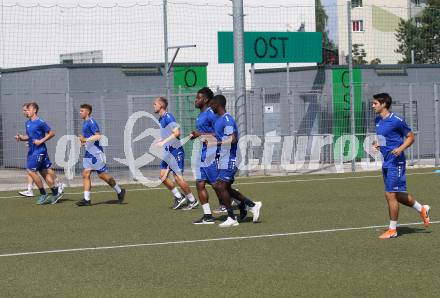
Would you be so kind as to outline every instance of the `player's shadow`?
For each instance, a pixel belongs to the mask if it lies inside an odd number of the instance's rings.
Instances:
[[[398,229],[398,233],[400,236],[408,234],[421,233],[431,233],[432,231],[424,229],[425,228],[421,228],[405,227],[399,227]]]
[[[58,200],[57,203],[58,204],[68,202],[73,202],[77,200],[65,198],[62,198]]]
[[[96,203],[92,204],[93,205],[105,205],[103,204],[110,205],[124,205],[128,203],[124,202],[120,203],[119,200],[115,199],[112,200],[109,200]]]

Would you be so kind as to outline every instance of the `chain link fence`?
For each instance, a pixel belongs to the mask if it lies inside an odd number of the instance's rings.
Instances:
[[[158,127],[151,103],[158,96],[170,93],[170,107],[186,136],[192,131],[198,112],[194,107],[195,92],[207,84],[218,94],[224,94],[228,100],[227,110],[246,124],[246,131],[241,131],[240,156],[243,175],[280,175],[321,171],[338,172],[350,170],[349,161],[354,158],[357,170],[378,169],[381,164],[380,157],[369,148],[375,137],[374,114],[370,107],[372,94],[389,91],[394,100],[393,111],[405,118],[416,134],[416,142],[407,152],[409,165],[432,166],[438,164],[439,126],[438,107],[440,78],[438,65],[410,67],[406,64],[439,63],[440,50],[437,26],[440,10],[424,1],[404,1],[397,5],[373,5],[366,1],[351,1],[351,19],[347,19],[347,1],[338,1],[333,5],[322,6],[319,1],[303,1],[281,6],[245,6],[245,31],[298,32],[323,32],[323,67],[313,63],[268,64],[246,65],[247,98],[245,115],[235,115],[240,108],[234,100],[233,77],[233,64],[218,64],[218,52],[223,49],[217,45],[217,32],[232,31],[231,5],[228,1],[204,4],[168,2],[168,42],[170,46],[193,45],[197,47],[181,49],[172,68],[170,90],[165,89],[162,1],[150,1],[143,4],[86,7],[55,5],[51,6],[10,4],[1,4],[0,37],[0,189],[18,188],[25,185],[26,146],[13,140],[16,133],[24,133],[24,118],[21,112],[21,104],[34,100],[41,105],[40,115],[56,131],[56,137],[48,142],[48,149],[55,168],[65,181],[74,184],[80,182],[82,149],[76,147],[74,137],[80,135],[82,124],[78,114],[79,104],[87,102],[95,108],[93,114],[106,138],[104,142],[110,173],[129,183],[138,179],[126,164],[131,157],[142,174],[154,180],[158,174],[159,159],[150,152]],[[350,118],[344,65],[347,59],[349,26],[352,31],[354,78],[356,145],[350,142]],[[187,175],[191,178],[192,155],[197,153],[197,147],[190,141],[185,144]],[[337,63],[342,67],[329,67]],[[268,54],[275,53],[268,47]]]

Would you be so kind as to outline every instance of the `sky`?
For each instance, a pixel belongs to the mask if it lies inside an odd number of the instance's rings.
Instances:
[[[163,62],[162,15],[161,0],[74,0],[0,0],[5,5],[19,4],[25,6],[41,5],[82,6],[92,7],[98,4],[102,6],[112,6],[116,4],[123,6],[148,3],[156,5],[134,9],[98,9],[66,9],[58,8],[48,9],[34,8],[28,9],[16,8],[4,10],[10,15],[4,18],[8,24],[3,30],[2,44],[0,48],[0,64],[7,68],[58,63],[60,54],[84,51],[104,50],[104,62]],[[232,31],[230,0],[169,0],[169,46],[177,45],[196,44],[197,48],[183,49],[175,62],[208,62],[208,81],[211,86],[232,86],[233,82],[232,65],[218,65],[217,60],[217,31]],[[306,31],[314,31],[314,0],[244,0],[245,10],[245,31],[296,31],[302,23],[306,23]],[[255,68],[285,67],[285,64],[258,64]],[[192,5],[177,5],[171,3],[189,3]],[[211,14],[216,18],[205,18]],[[212,5],[219,5],[218,9]],[[291,64],[300,66],[305,64]],[[208,3],[212,6],[203,6]],[[247,72],[249,84],[249,72]]]

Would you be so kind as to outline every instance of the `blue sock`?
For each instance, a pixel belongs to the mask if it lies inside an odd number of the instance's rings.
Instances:
[[[254,207],[255,205],[256,204],[252,201],[246,198],[244,201],[245,204],[250,207]]]
[[[44,188],[40,188],[39,191],[40,191],[40,195],[46,195],[46,192]]]
[[[52,195],[55,196],[58,194],[58,188],[57,187],[53,187],[52,189],[51,187],[52,193]]]
[[[228,216],[234,219],[235,219],[234,210],[233,208],[228,208],[227,210]]]

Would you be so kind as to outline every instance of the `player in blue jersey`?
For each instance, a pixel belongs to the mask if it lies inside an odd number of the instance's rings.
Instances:
[[[412,145],[414,141],[414,134],[404,120],[396,114],[389,111],[392,104],[392,99],[390,95],[386,93],[381,93],[373,96],[373,101],[372,106],[374,110],[379,116],[375,119],[376,131],[378,139],[373,145],[376,150],[380,150],[383,157],[383,163],[382,170],[385,187],[385,195],[388,205],[390,221],[389,229],[378,238],[383,239],[387,239],[397,237],[397,224],[399,212],[399,203],[416,209],[420,214],[424,222],[425,227],[429,227],[429,216],[430,206],[421,204],[411,195],[407,193],[405,172],[406,168],[406,163],[404,151]]]
[[[119,204],[123,202],[125,197],[125,190],[118,185],[113,177],[107,173],[107,168],[103,149],[99,142],[101,138],[101,131],[95,119],[91,117],[92,110],[92,106],[88,104],[82,104],[79,111],[80,117],[84,121],[82,130],[82,134],[80,137],[81,144],[85,147],[85,154],[83,160],[83,176],[84,198],[76,203],[77,206],[91,206],[91,200],[90,196],[91,190],[91,172],[96,171],[99,178],[106,182],[111,187],[115,190]]]
[[[196,186],[199,198],[203,211],[203,217],[199,220],[194,222],[194,224],[214,224],[215,220],[212,215],[209,203],[209,196],[206,187],[206,183],[212,185],[216,182],[217,174],[216,147],[214,146],[208,148],[206,143],[202,143],[201,154],[200,159],[197,159],[197,165],[195,166],[196,174]],[[191,133],[191,138],[194,139],[201,136],[203,134],[214,134],[214,126],[218,117],[209,106],[209,102],[215,96],[209,87],[204,87],[197,92],[195,103],[196,108],[200,109],[200,112],[196,120],[196,130]]]
[[[27,190],[17,192],[21,195],[25,197],[32,197],[34,196],[32,188],[33,188],[33,180],[30,174],[28,172],[27,174],[26,180],[27,182]],[[63,193],[65,185],[57,179],[57,177],[53,169],[49,168],[47,170],[49,174],[55,177],[55,184],[58,188],[58,193]],[[27,113],[29,103],[24,103],[22,106],[22,112],[25,117],[28,118],[28,111]],[[18,136],[17,134],[16,139],[18,141],[19,141]]]
[[[222,227],[230,227],[239,225],[231,204],[231,194],[234,194],[232,187],[237,170],[237,150],[239,138],[238,129],[234,119],[230,114],[226,112],[226,98],[222,95],[217,95],[212,99],[211,108],[219,117],[215,124],[214,129],[216,139],[218,162],[218,171],[215,186],[216,192],[219,197],[227,209],[228,216],[226,220],[218,226]],[[262,202],[254,202],[243,196],[237,194],[236,198],[240,200],[244,204],[242,210],[244,211],[246,207],[253,213],[253,221],[258,222]],[[208,142],[208,147],[211,145]]]
[[[163,184],[172,192],[174,199],[173,209],[179,209],[185,204],[187,199],[189,200],[188,204],[185,209],[188,210],[192,209],[198,206],[198,202],[193,195],[189,186],[183,177],[184,167],[184,160],[185,156],[183,147],[180,141],[181,130],[174,117],[171,113],[167,111],[168,105],[168,100],[164,97],[157,97],[153,104],[154,112],[159,115],[159,119],[161,135],[161,139],[155,144],[163,150],[162,160],[160,166],[160,178]],[[173,173],[175,182],[179,185],[185,195],[184,197],[179,191],[172,180],[168,177],[170,172]]]
[[[198,195],[204,214],[202,218],[193,223],[197,225],[202,224],[215,224],[215,219],[212,215],[211,209],[209,203],[209,196],[206,187],[206,183],[207,183],[214,187],[218,175],[217,160],[217,147],[215,146],[208,147],[207,142],[203,142],[202,145],[200,159],[197,159],[197,164],[194,168],[196,172],[196,184]],[[216,143],[214,126],[219,117],[212,109],[209,105],[214,95],[211,89],[207,87],[204,87],[197,92],[195,103],[195,107],[201,110],[196,120],[196,130],[191,133],[191,138],[195,139],[202,136],[206,139],[208,136],[212,136],[213,141]],[[219,199],[220,206],[213,213],[219,213],[226,212],[226,208]],[[235,194],[231,194],[232,197],[237,197],[238,190],[232,189]],[[240,214],[246,213],[246,208]]]
[[[55,185],[56,177],[55,173],[50,169],[52,165],[49,158],[46,145],[46,142],[56,135],[45,121],[38,117],[39,107],[37,103],[33,102],[26,105],[26,115],[28,119],[25,124],[26,128],[26,135],[16,134],[16,141],[28,141],[28,151],[26,168],[28,173],[37,187],[39,187],[40,195],[37,199],[37,204],[41,205],[47,203],[54,204],[58,202],[62,195],[58,190],[58,187]],[[38,173],[42,176],[51,190],[51,195],[47,194],[44,188],[44,185]]]

